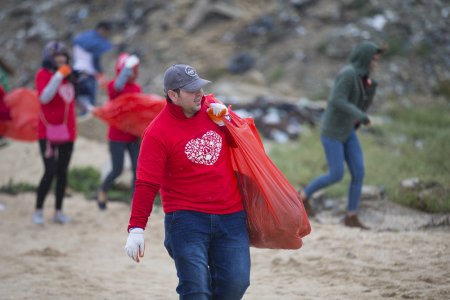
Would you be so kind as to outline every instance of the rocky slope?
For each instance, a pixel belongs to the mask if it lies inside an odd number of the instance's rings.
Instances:
[[[33,77],[40,64],[41,49],[49,40],[60,39],[70,44],[71,39],[77,32],[91,28],[100,20],[111,20],[115,26],[113,41],[118,47],[102,59],[109,78],[113,75],[113,61],[120,51],[137,51],[142,57],[140,81],[146,91],[162,94],[162,73],[168,65],[177,62],[185,62],[197,67],[200,73],[214,80],[215,84],[210,90],[233,99],[250,99],[258,95],[271,95],[277,98],[297,100],[303,97],[325,100],[336,71],[344,62],[353,44],[364,39],[370,39],[390,48],[376,76],[380,79],[379,101],[400,97],[412,100],[419,98],[423,101],[441,96],[450,97],[450,3],[439,0],[421,1],[347,0],[335,1],[313,0],[214,0],[165,0],[81,1],[60,0],[24,1],[2,0],[0,4],[0,32],[1,55],[16,71],[11,80],[11,86],[33,86]]]

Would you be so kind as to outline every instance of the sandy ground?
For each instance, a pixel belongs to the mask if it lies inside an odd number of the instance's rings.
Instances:
[[[449,218],[445,216],[430,215],[400,207],[387,201],[362,202],[361,215],[373,229],[369,231],[346,228],[339,223],[340,215],[334,212],[322,212],[316,220],[312,221],[313,232],[304,239],[304,246],[298,251],[251,249],[252,261],[251,284],[244,299],[442,299],[450,299],[450,230],[448,226],[430,227],[437,218]],[[75,194],[65,200],[65,212],[73,218],[73,223],[61,226],[50,222],[55,198],[48,196],[45,208],[46,226],[34,226],[31,219],[35,198],[34,193],[25,193],[14,197],[0,193],[0,201],[5,207],[0,213],[0,299],[178,299],[175,290],[177,280],[174,265],[163,246],[163,213],[157,208],[152,215],[146,235],[146,256],[140,264],[136,264],[124,254],[129,207],[122,203],[110,203],[107,212],[99,212],[95,203]],[[41,175],[42,168],[36,144],[10,142],[9,146],[0,149],[0,185],[9,181],[37,183]],[[90,165],[102,169],[108,160],[107,145],[80,138],[77,142],[73,160],[71,166]]]

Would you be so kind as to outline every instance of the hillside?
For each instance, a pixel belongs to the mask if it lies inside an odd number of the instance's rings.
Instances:
[[[325,100],[336,71],[344,63],[352,45],[366,38],[387,46],[389,50],[376,76],[380,80],[379,102],[397,98],[422,102],[441,96],[450,97],[450,40],[449,27],[450,5],[444,1],[374,1],[348,0],[334,1],[312,0],[232,0],[224,1],[202,0],[153,1],[137,0],[110,1],[28,0],[19,1],[3,0],[0,5],[1,47],[0,54],[17,72],[11,79],[11,86],[33,86],[33,77],[40,64],[40,52],[47,41],[58,38],[69,44],[76,33],[93,27],[100,20],[111,20],[115,26],[113,41],[117,46],[114,51],[103,57],[103,64],[109,77],[113,76],[113,62],[120,51],[137,51],[142,59],[140,81],[146,91],[162,94],[162,74],[168,65],[177,62],[184,62],[195,66],[201,74],[215,82],[210,91],[237,99],[250,99],[257,95],[272,95],[276,98],[296,100],[302,97]],[[242,64],[229,66],[233,58]]]

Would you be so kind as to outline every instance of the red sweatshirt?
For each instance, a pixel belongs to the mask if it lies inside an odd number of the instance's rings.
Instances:
[[[114,87],[115,80],[109,81],[108,88],[109,100],[112,101],[120,95],[127,93],[141,93],[141,88],[139,84],[135,83],[129,83],[127,82],[121,92],[116,91]],[[133,142],[139,138],[129,133],[123,131],[113,126],[109,126],[108,134],[108,138],[110,141],[121,142]]]
[[[4,101],[4,97],[6,96],[6,93],[3,88],[1,84],[0,86],[0,120],[11,120],[10,111],[8,107],[6,105]]]
[[[55,95],[49,103],[45,104],[41,104],[41,110],[46,120],[50,124],[61,124],[64,122],[64,118],[66,103],[69,103],[68,107],[67,122],[71,141],[75,141],[76,133],[75,110],[74,104],[75,98],[75,90],[73,84],[66,79],[64,79],[58,89]],[[54,73],[42,67],[36,74],[35,81],[35,86],[40,97],[42,92],[49,82],[54,74]],[[42,119],[43,118],[39,118],[38,133],[38,139],[46,139],[46,129]]]
[[[236,178],[232,167],[228,143],[224,131],[207,116],[206,107],[203,103],[201,110],[191,118],[186,118],[182,111],[181,107],[168,103],[160,114],[147,128],[144,134],[140,150],[137,169],[137,177],[129,226],[128,228],[136,227],[145,228],[153,205],[154,199],[160,187],[163,209],[165,213],[181,210],[187,210],[215,214],[227,214],[244,210]]]

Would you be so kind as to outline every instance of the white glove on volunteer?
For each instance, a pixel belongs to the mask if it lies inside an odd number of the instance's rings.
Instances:
[[[125,252],[126,250],[127,255],[135,261],[139,263],[140,259],[144,256],[145,247],[144,234],[144,230],[141,228],[134,228],[129,231],[129,233],[125,247]]]
[[[224,104],[218,103],[211,103],[207,111],[208,115],[211,119],[213,121],[218,125],[220,126],[224,126],[225,124],[222,119],[225,117],[229,120],[228,110],[226,106]]]
[[[135,66],[139,64],[140,60],[139,59],[136,55],[130,55],[130,56],[126,58],[125,63],[125,67],[131,69],[135,67]]]

